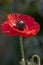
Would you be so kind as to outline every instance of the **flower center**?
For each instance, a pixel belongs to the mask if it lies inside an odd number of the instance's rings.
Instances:
[[[19,30],[23,31],[25,27],[25,22],[23,21],[17,21],[16,26]]]

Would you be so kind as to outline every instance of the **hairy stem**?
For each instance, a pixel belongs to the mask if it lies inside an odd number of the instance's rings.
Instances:
[[[25,65],[25,58],[24,54],[23,43],[21,35],[20,37],[20,43],[21,55],[22,58],[21,65]]]

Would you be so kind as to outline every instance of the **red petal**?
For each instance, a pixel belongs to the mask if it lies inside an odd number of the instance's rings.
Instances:
[[[15,23],[16,23],[15,15],[14,17],[13,14],[9,14],[8,17],[9,22],[8,20],[8,22],[12,25]]]
[[[2,30],[8,34],[14,36],[20,35],[24,37],[28,37],[36,35],[40,30],[40,25],[36,22],[35,22],[34,18],[26,15],[20,14],[9,14],[8,17],[8,21],[2,24]],[[17,24],[15,23],[19,20],[24,20],[22,21],[26,22],[26,28],[22,31],[18,30],[15,25],[14,27],[13,25],[15,24]]]
[[[24,20],[22,21],[26,22],[27,26],[28,25],[34,21],[34,18],[23,14],[10,14],[9,13],[8,18],[10,22],[10,23],[14,24],[15,22],[19,20]]]
[[[26,31],[23,31],[27,34],[23,35],[29,37],[32,36],[37,35],[37,34],[40,30],[40,25],[36,22],[34,22],[32,27],[31,25],[30,28],[24,30]]]
[[[15,31],[9,26],[8,22],[4,22],[2,25],[2,31],[12,36],[17,36],[19,34]]]

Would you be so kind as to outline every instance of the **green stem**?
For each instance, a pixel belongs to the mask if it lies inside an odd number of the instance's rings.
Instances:
[[[21,65],[25,65],[25,58],[24,54],[23,43],[21,35],[20,37],[20,43],[21,55],[22,58]]]

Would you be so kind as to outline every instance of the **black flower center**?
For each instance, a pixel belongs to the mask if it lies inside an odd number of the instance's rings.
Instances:
[[[19,30],[23,31],[25,27],[25,22],[23,21],[17,21],[16,26]]]

